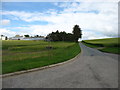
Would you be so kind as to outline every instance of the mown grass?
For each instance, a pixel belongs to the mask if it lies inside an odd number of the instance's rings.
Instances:
[[[37,41],[3,41],[3,45],[2,50],[3,48],[2,66],[2,72],[3,74],[8,73],[24,70],[40,67],[52,64],[54,64],[68,60],[74,57],[79,53],[80,53],[80,49],[79,44],[71,42],[53,42]],[[45,48],[47,47],[52,47],[51,49]]]
[[[120,48],[116,47],[111,47],[113,48],[109,47],[106,47],[102,49],[98,49],[101,51],[110,53],[119,54],[120,54]]]
[[[82,43],[89,47],[96,48],[101,51],[111,53],[120,54],[120,43],[119,42],[120,38],[109,38],[105,39],[100,39],[90,40],[86,40],[82,41]],[[101,47],[102,47],[102,48],[101,49]]]

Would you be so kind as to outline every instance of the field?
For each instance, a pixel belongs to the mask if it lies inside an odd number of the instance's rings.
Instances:
[[[57,63],[65,61],[70,59],[74,57],[78,54],[80,53],[80,49],[79,44],[72,42],[53,42],[37,41],[30,41],[14,40],[8,41],[2,41],[2,72],[3,74],[13,72],[24,70],[35,68]]]
[[[90,40],[86,40],[82,41],[82,43],[89,47],[95,48],[101,51],[111,53],[120,54],[120,43],[119,42],[120,38],[109,38],[105,39],[100,39]]]

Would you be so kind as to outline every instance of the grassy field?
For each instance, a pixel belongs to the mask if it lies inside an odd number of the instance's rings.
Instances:
[[[80,53],[80,49],[79,44],[71,42],[53,42],[37,41],[24,41],[16,40],[10,41],[10,40],[8,41],[2,41],[2,72],[3,74],[13,72],[24,70],[35,68],[57,63],[65,61],[70,59],[74,57],[78,54]],[[50,46],[51,48],[51,49],[49,48]]]
[[[101,51],[111,53],[120,54],[120,43],[118,42],[120,39],[120,38],[108,38],[106,39],[100,39],[90,40],[86,40],[82,41],[82,43],[89,47],[96,48]]]

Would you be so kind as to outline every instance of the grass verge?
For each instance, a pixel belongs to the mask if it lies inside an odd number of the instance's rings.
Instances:
[[[98,49],[98,50],[109,53],[120,54],[120,45],[119,40],[120,38],[109,38],[105,39],[100,39],[90,40],[86,40],[82,41],[82,43],[89,47]]]
[[[54,42],[48,43],[50,42],[43,42],[45,41],[41,42],[41,40],[39,43],[34,42],[34,46],[33,44],[29,44],[28,45],[29,41],[27,44],[26,41],[24,41],[26,44],[24,44],[24,43],[20,45],[21,44],[15,44],[18,43],[22,42],[22,41],[18,42],[18,41],[14,44],[10,44],[6,45],[6,42],[2,44],[5,44],[5,48],[3,45],[3,53],[2,68],[2,72],[3,74],[19,71],[26,70],[34,68],[41,67],[62,62],[63,62],[72,58],[79,54],[80,52],[81,51],[78,43],[68,42]],[[47,47],[48,45],[55,48],[50,49],[46,49],[46,45]]]
[[[111,47],[113,48],[109,47],[105,47],[102,49],[97,49],[103,52],[112,53],[116,54],[120,54],[120,48],[116,47]]]

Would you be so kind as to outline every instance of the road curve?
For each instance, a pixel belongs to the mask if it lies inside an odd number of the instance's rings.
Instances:
[[[80,46],[82,50],[81,55],[73,61],[69,63],[59,66],[46,69],[38,71],[26,73],[14,76],[7,77],[3,78],[3,88],[117,88],[118,86],[118,56],[116,55],[111,57],[110,55],[106,54],[95,49],[90,48],[80,43]]]

